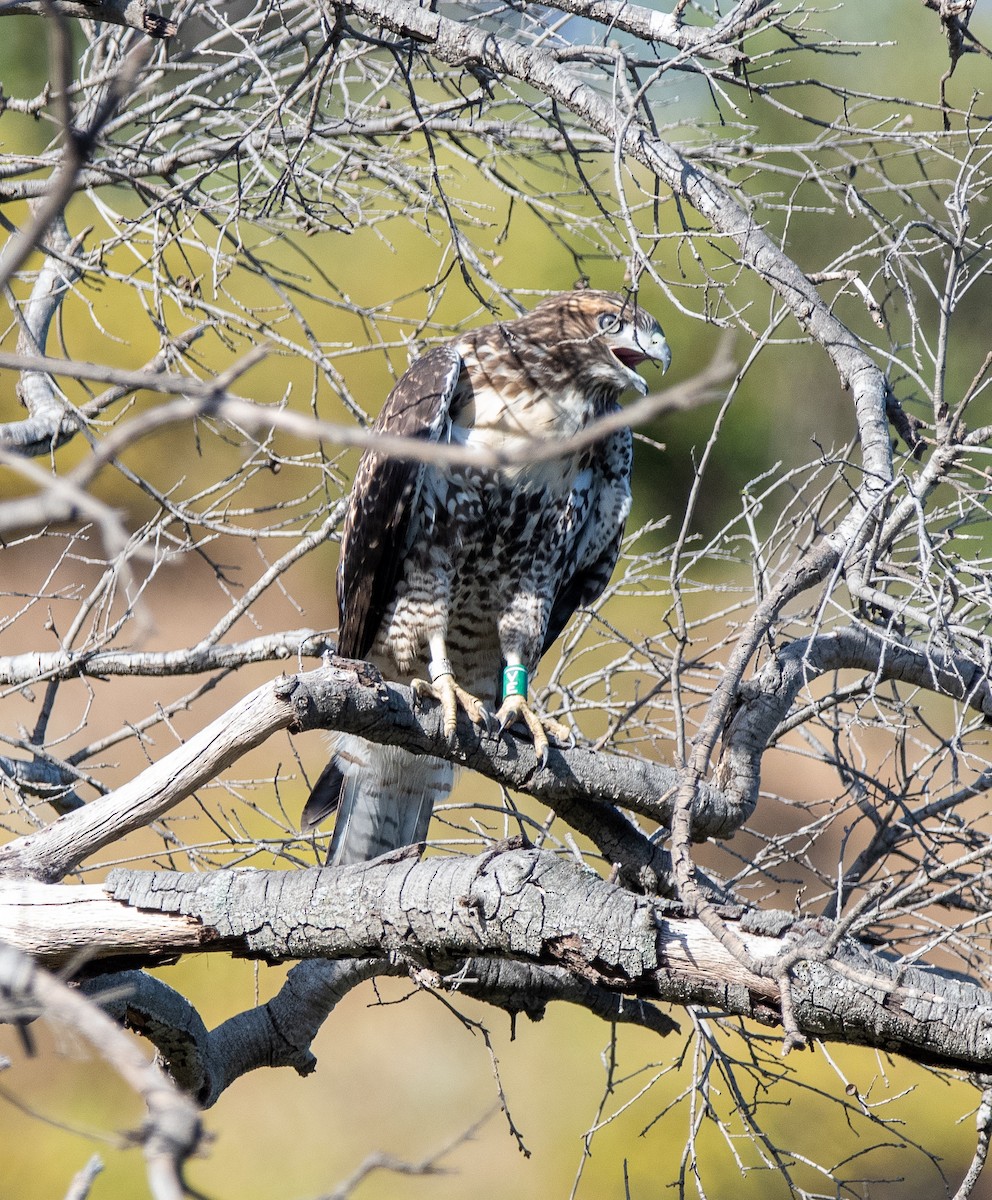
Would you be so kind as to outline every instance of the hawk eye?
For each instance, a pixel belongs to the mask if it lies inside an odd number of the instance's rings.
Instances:
[[[620,326],[620,319],[618,315],[614,313],[602,313],[598,319],[598,327],[601,332],[608,333],[618,332]]]

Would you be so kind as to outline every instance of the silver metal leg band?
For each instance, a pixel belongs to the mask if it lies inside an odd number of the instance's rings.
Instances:
[[[448,658],[430,660],[428,667],[428,672],[431,682],[436,683],[442,676],[453,676],[452,664]]]

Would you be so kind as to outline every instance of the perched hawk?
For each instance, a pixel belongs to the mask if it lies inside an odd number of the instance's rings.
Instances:
[[[369,448],[360,462],[343,530],[336,588],[340,613],[339,656],[370,660],[388,677],[439,699],[448,736],[454,735],[459,705],[478,723],[494,708],[501,728],[523,719],[541,755],[548,753],[545,725],[527,703],[528,678],[577,607],[589,604],[602,593],[613,571],[630,502],[631,435],[625,429],[583,449],[564,450],[559,458],[494,470],[475,466],[429,466],[388,458]],[[473,330],[420,356],[392,389],[374,429],[462,446],[525,450],[531,438],[569,439],[599,415],[616,410],[625,390],[648,391],[635,367],[650,359],[667,369],[672,356],[658,321],[620,294],[583,290],[548,298],[523,317]],[[338,734],[332,756],[303,810],[303,827],[310,828],[338,808],[329,862],[350,864],[425,839],[433,805],[447,795],[454,777],[450,763]]]

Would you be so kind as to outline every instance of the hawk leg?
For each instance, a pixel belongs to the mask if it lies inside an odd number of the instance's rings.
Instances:
[[[456,684],[449,660],[442,654],[433,656],[429,665],[430,682],[420,679],[413,680],[411,687],[416,703],[426,696],[439,701],[442,709],[444,735],[450,745],[454,740],[459,706],[466,712],[473,724],[489,727],[490,715],[483,702]]]
[[[534,750],[541,766],[546,765],[549,752],[549,734],[558,741],[569,745],[574,743],[574,736],[571,730],[553,718],[539,715],[527,699],[528,673],[523,664],[509,664],[504,670],[503,702],[495,715],[501,733],[518,721],[522,721],[526,726],[533,740]]]

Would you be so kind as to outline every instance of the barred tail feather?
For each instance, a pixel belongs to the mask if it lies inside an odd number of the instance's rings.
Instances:
[[[414,755],[396,747],[376,744],[352,735],[337,736],[333,757],[316,785],[304,813],[304,825],[315,825],[337,805],[337,817],[327,863],[340,866],[372,859],[391,850],[425,841],[434,805],[446,798],[453,784],[454,767],[440,759]]]

